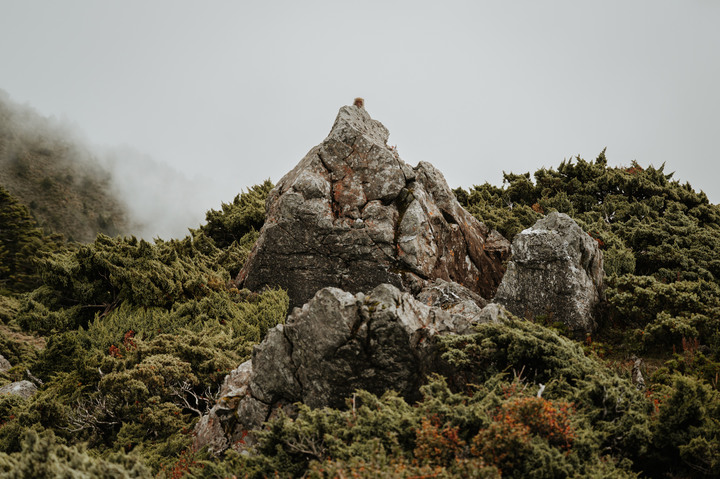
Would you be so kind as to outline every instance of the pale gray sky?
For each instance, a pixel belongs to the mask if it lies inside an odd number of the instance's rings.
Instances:
[[[720,129],[720,2],[715,0],[557,1],[297,1],[0,0],[0,86],[17,102],[29,104],[44,115],[66,118],[79,125],[91,142],[101,145],[126,145],[176,168],[207,190],[200,212],[228,201],[242,189],[270,178],[275,182],[327,135],[339,107],[363,95],[368,112],[387,126],[403,160],[411,164],[429,160],[443,172],[451,187],[501,182],[503,170],[519,173],[554,166],[576,154],[591,160],[606,146],[610,164],[661,165],[720,203],[718,143]]]

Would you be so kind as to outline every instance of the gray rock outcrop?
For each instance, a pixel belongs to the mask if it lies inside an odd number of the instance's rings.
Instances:
[[[0,373],[3,372],[8,371],[12,366],[10,362],[2,355],[0,353]]]
[[[252,445],[253,437],[246,432],[260,426],[281,408],[291,413],[293,403],[302,402],[312,407],[342,407],[355,390],[364,389],[379,395],[388,390],[395,390],[408,400],[418,399],[420,385],[429,372],[448,373],[447,366],[440,358],[437,340],[439,335],[471,333],[473,323],[498,319],[482,314],[481,305],[471,303],[478,296],[459,285],[442,281],[437,281],[419,294],[425,301],[421,301],[389,284],[378,285],[368,294],[353,294],[333,287],[321,289],[303,308],[296,308],[284,324],[271,329],[264,340],[253,351],[252,360],[244,363],[225,379],[218,403],[196,426],[195,447],[200,448],[207,445],[212,452],[219,452],[233,444],[243,448]]]
[[[36,386],[32,382],[25,380],[17,381],[6,385],[0,388],[0,395],[15,395],[26,399],[30,397],[35,394],[38,390]]]
[[[446,281],[442,279],[437,279],[429,284],[414,297],[427,306],[439,308],[448,313],[460,322],[469,320],[475,323],[483,308],[487,305],[487,301],[479,295],[456,283]]]
[[[354,293],[369,290],[380,284],[387,283],[414,293],[436,278],[457,282],[486,298],[493,296],[504,272],[502,261],[509,253],[509,242],[498,233],[490,230],[461,207],[439,171],[427,162],[412,168],[400,159],[395,149],[387,146],[388,130],[379,122],[372,119],[362,106],[341,107],[329,136],[305,156],[295,168],[281,179],[266,201],[266,220],[254,249],[236,279],[237,286],[257,290],[267,285],[282,287],[289,292],[291,308],[303,305],[321,288],[331,286]]]
[[[512,255],[505,274],[493,301],[504,306],[511,312],[520,317],[537,317],[543,315],[556,321],[562,321],[571,333],[581,336],[596,329],[596,309],[602,299],[604,274],[602,254],[596,241],[581,229],[574,220],[565,214],[554,212],[537,221],[532,227],[517,234],[512,243]]]

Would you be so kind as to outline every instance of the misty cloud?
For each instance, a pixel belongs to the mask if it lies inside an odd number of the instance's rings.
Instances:
[[[92,240],[96,231],[106,230],[112,234],[135,235],[150,240],[160,237],[164,239],[185,237],[189,228],[196,228],[204,221],[206,210],[220,207],[221,201],[231,201],[234,194],[227,193],[227,188],[218,188],[224,182],[198,176],[191,179],[167,164],[156,160],[129,146],[111,147],[94,145],[80,126],[67,119],[40,116],[31,106],[14,102],[6,92],[0,90],[0,183],[14,186],[15,190],[27,198],[44,198],[43,188],[56,188],[57,201],[44,206],[40,200],[40,208],[57,210],[45,216],[68,219],[67,223],[73,231],[63,231],[70,238]],[[81,214],[75,209],[100,211],[98,218]],[[53,227],[49,221],[46,226]]]
[[[197,228],[204,220],[206,211],[212,208],[219,208],[221,201],[231,201],[233,198],[218,198],[218,193],[213,193],[213,183],[209,178],[201,177],[189,178],[170,166],[136,150],[128,146],[100,149],[98,156],[111,175],[111,181],[118,198],[122,199],[128,210],[133,233],[148,240],[158,237],[165,239],[184,237],[190,228]]]

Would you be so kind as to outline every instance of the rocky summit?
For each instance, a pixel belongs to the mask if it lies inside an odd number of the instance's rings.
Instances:
[[[236,443],[245,449],[252,445],[255,435],[247,433],[282,412],[293,416],[296,402],[313,408],[328,407],[341,408],[357,389],[379,394],[392,389],[411,402],[419,398],[419,389],[430,373],[440,373],[454,384],[457,371],[441,357],[440,336],[470,334],[478,324],[505,322],[514,314],[524,316],[555,315],[577,334],[594,328],[593,312],[600,298],[602,283],[602,256],[595,243],[569,216],[552,213],[515,237],[507,273],[502,263],[510,254],[509,241],[477,220],[461,207],[440,173],[428,162],[411,169],[387,144],[388,130],[368,115],[361,104],[341,108],[330,135],[279,182],[266,201],[267,218],[254,249],[237,278],[238,285],[254,290],[277,285],[287,290],[294,308],[284,324],[276,325],[254,349],[251,361],[242,364],[226,378],[217,403],[195,428],[195,449],[207,446],[216,454]]]
[[[291,307],[303,306],[320,288],[332,286],[354,293],[370,290],[381,283],[391,284],[405,291],[417,293],[429,282],[437,278],[458,283],[487,299],[493,297],[505,271],[502,262],[509,254],[510,244],[506,239],[477,220],[460,206],[441,173],[428,163],[422,162],[414,169],[402,161],[395,148],[387,145],[389,132],[380,122],[373,120],[362,106],[341,107],[329,136],[305,156],[295,168],[281,179],[266,201],[267,217],[258,241],[235,281],[239,287],[258,290],[266,286],[281,287],[288,291]]]

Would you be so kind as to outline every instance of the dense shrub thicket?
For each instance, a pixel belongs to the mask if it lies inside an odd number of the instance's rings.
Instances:
[[[0,185],[0,294],[16,293],[30,291],[39,286],[41,281],[36,264],[39,259],[43,258],[59,246],[60,238],[53,236],[46,236],[38,226],[26,207],[9,194],[7,190]]]
[[[115,477],[144,477],[152,472],[171,471],[187,454],[194,422],[211,404],[224,375],[250,356],[252,345],[260,341],[269,328],[284,320],[289,302],[284,291],[270,289],[259,294],[235,290],[230,280],[245,260],[263,222],[255,218],[241,229],[232,218],[257,212],[248,210],[246,205],[269,191],[269,183],[238,196],[233,206],[224,205],[225,218],[213,211],[208,214],[214,225],[212,233],[225,241],[222,248],[199,228],[182,240],[148,242],[134,238],[111,238],[100,233],[94,243],[59,246],[52,253],[38,245],[31,260],[12,249],[3,257],[9,285],[18,275],[15,263],[22,261],[39,286],[28,293],[3,296],[0,311],[8,335],[3,333],[0,348],[13,367],[0,376],[2,383],[26,378],[26,368],[40,385],[40,392],[27,400],[0,395],[0,451],[11,454],[0,457],[0,470],[31,471],[15,477],[55,477],[73,468],[91,475],[104,475],[96,471],[119,471]],[[21,218],[3,229],[3,237],[26,237],[40,244],[43,237],[21,207],[9,200],[2,204],[2,217]],[[33,466],[39,450],[47,451],[55,465]],[[25,341],[33,335],[46,338],[46,346],[34,349]],[[237,235],[230,243],[225,239]]]
[[[603,152],[593,163],[578,159],[531,174],[506,174],[504,187],[485,185],[454,191],[462,204],[478,218],[510,238],[553,209],[570,214],[597,241],[604,253],[607,278],[606,305],[598,334],[578,343],[552,326],[516,319],[503,324],[481,325],[474,334],[444,338],[444,356],[457,372],[452,378],[429,377],[420,401],[411,405],[390,390],[380,397],[358,390],[342,409],[310,409],[300,404],[297,417],[277,416],[259,433],[256,454],[243,455],[230,450],[219,458],[191,448],[192,430],[199,416],[208,409],[225,374],[250,356],[251,348],[287,313],[288,297],[282,290],[238,291],[230,282],[245,261],[264,219],[264,201],[273,185],[268,180],[207,214],[207,222],[184,239],[154,242],[100,235],[90,245],[49,243],[17,202],[6,194],[0,203],[0,322],[0,352],[14,367],[0,375],[0,385],[29,377],[40,391],[29,399],[0,395],[0,477],[392,477],[554,478],[559,477],[718,477],[720,470],[720,264],[713,254],[720,245],[720,209],[687,185],[680,185],[660,167],[609,168]],[[631,382],[632,355],[644,358],[645,389]]]

